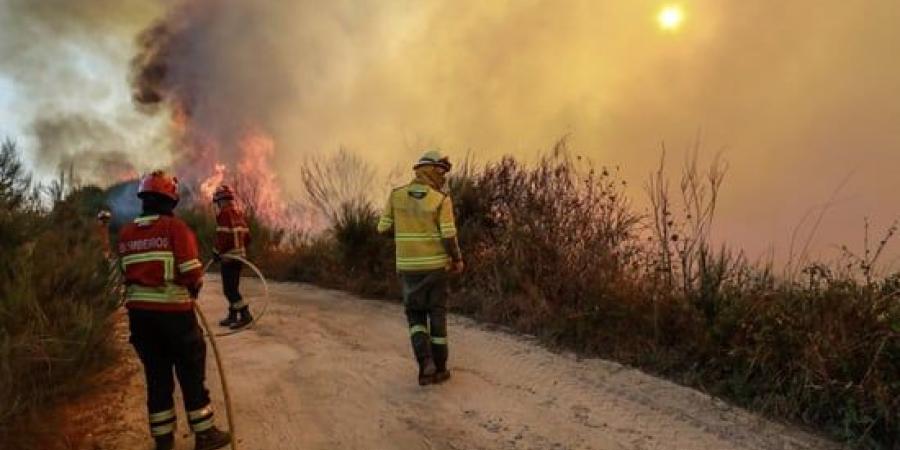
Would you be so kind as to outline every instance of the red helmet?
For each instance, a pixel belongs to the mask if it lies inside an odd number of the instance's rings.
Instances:
[[[234,200],[235,196],[233,191],[228,185],[224,185],[224,184],[217,187],[213,195],[213,202],[217,202],[221,200]]]
[[[144,194],[152,193],[161,195],[176,202],[179,200],[178,187],[178,181],[177,177],[167,175],[164,171],[158,170],[144,176],[141,180],[137,196],[143,198]]]

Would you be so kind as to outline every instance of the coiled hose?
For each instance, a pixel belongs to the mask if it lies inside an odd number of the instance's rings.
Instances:
[[[251,268],[262,282],[264,290],[263,303],[259,312],[255,314],[251,323],[244,327],[235,330],[231,330],[224,332],[216,333],[215,337],[221,337],[233,335],[253,328],[266,313],[269,303],[269,290],[267,280],[258,267],[242,256],[222,255],[222,258],[239,261]],[[215,260],[210,260],[205,264],[203,271],[205,275]],[[208,334],[211,330],[207,328]]]

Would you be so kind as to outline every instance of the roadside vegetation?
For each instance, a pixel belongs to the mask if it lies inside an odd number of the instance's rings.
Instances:
[[[30,448],[24,443],[38,434],[47,432],[50,425],[42,414],[42,406],[82,387],[90,375],[110,361],[114,351],[110,346],[111,316],[117,305],[115,285],[95,227],[94,216],[103,201],[103,190],[93,187],[75,187],[70,184],[71,176],[63,172],[56,181],[46,186],[35,185],[24,167],[13,141],[5,140],[0,149],[0,286],[0,448]]]
[[[771,263],[753,263],[737,249],[714,245],[710,238],[719,191],[727,170],[720,160],[702,168],[695,157],[687,161],[679,178],[670,181],[663,166],[642,186],[651,207],[640,212],[626,195],[626,184],[614,171],[572,156],[563,140],[536,164],[525,164],[511,156],[478,167],[470,161],[461,164],[450,181],[467,271],[453,281],[452,308],[457,312],[540,337],[547,345],[616,360],[700,389],[772,417],[810,425],[855,448],[900,449],[900,274],[879,274],[878,263],[897,228],[893,226],[856,253],[845,247],[837,263],[825,264],[806,259],[802,247],[787,269],[776,271]],[[255,248],[254,258],[275,278],[310,282],[371,296],[395,299],[400,298],[393,266],[393,242],[375,233],[379,210],[364,196],[328,203],[330,226],[320,235],[299,234]],[[307,170],[306,183],[316,182]],[[320,199],[334,198],[326,190]]]
[[[843,248],[835,263],[808,260],[804,238],[786,268],[751,261],[737,249],[714,244],[711,238],[719,192],[727,167],[718,160],[703,168],[695,157],[688,160],[677,177],[670,179],[663,165],[641,186],[650,208],[636,208],[616,170],[573,156],[563,140],[540,160],[529,165],[511,156],[481,165],[466,160],[455,169],[450,184],[467,271],[452,281],[451,306],[456,312],[540,337],[548,346],[612,359],[697,388],[772,417],[812,426],[857,449],[900,449],[900,275],[879,271],[880,263],[897,229],[896,224],[880,234],[866,227],[866,246],[861,249]],[[10,142],[5,142],[0,160],[0,387],[0,443],[16,418],[77,385],[109,358],[110,315],[116,305],[115,286],[94,229],[93,215],[108,193],[91,187],[71,188],[65,175],[48,187],[34,186]],[[365,162],[344,151],[331,159],[307,161],[301,173],[308,197],[302,200],[326,222],[321,232],[264,227],[251,203],[247,208],[253,236],[250,257],[273,279],[309,282],[378,298],[399,299],[391,239],[375,233],[383,191]],[[211,206],[184,201],[179,213],[196,231],[207,258],[215,227]]]

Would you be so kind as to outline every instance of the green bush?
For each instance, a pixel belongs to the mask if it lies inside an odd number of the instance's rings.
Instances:
[[[13,143],[7,140],[0,153],[0,237],[0,334],[0,442],[10,437],[15,419],[45,402],[71,390],[78,389],[89,375],[107,361],[112,351],[109,336],[111,329],[110,315],[118,305],[112,266],[105,259],[94,221],[99,190],[93,187],[69,190],[48,209],[43,207],[20,161]]]

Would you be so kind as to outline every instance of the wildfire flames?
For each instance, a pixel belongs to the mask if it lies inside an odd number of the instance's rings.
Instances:
[[[220,163],[216,163],[213,174],[204,180],[200,185],[201,198],[206,199],[211,199],[217,187],[223,183],[227,170],[225,165]]]
[[[250,129],[242,134],[236,143],[221,143],[203,130],[192,125],[190,120],[182,121],[176,120],[175,131],[181,133],[184,159],[176,162],[175,171],[197,187],[194,200],[201,204],[209,204],[217,187],[223,184],[229,185],[235,190],[239,202],[265,224],[279,226],[287,226],[291,225],[286,213],[286,207],[276,175],[270,164],[275,153],[274,141],[265,133],[257,129]],[[226,161],[225,156],[231,156],[233,162]],[[184,115],[175,115],[175,118],[184,119]],[[224,148],[236,149],[236,151],[225,151]]]
[[[274,223],[284,224],[286,219],[285,208],[277,178],[270,166],[275,149],[273,140],[267,135],[257,132],[252,132],[245,135],[240,143],[241,157],[237,164],[237,172],[238,186],[249,190],[248,194],[252,195],[257,213],[264,220]]]
[[[272,163],[275,153],[275,143],[251,111],[235,103],[235,97],[224,92],[209,71],[211,64],[203,64],[217,49],[203,45],[210,31],[207,15],[217,10],[200,7],[213,5],[210,0],[192,0],[177,4],[164,19],[144,31],[138,39],[140,50],[133,61],[134,100],[140,105],[155,111],[161,108],[167,109],[171,117],[172,133],[177,146],[174,161],[174,172],[191,188],[195,202],[208,205],[216,188],[223,183],[232,186],[241,204],[264,223],[276,226],[294,226],[294,220],[289,216]]]
[[[207,202],[211,201],[215,189],[222,184],[228,184],[235,188],[240,201],[249,208],[265,223],[272,225],[287,226],[289,221],[276,176],[270,166],[270,162],[274,154],[274,142],[270,137],[259,131],[246,132],[238,144],[240,157],[235,166],[230,172],[226,164],[219,162],[214,162],[211,174],[199,183],[200,201]],[[216,153],[214,147],[211,153]]]

